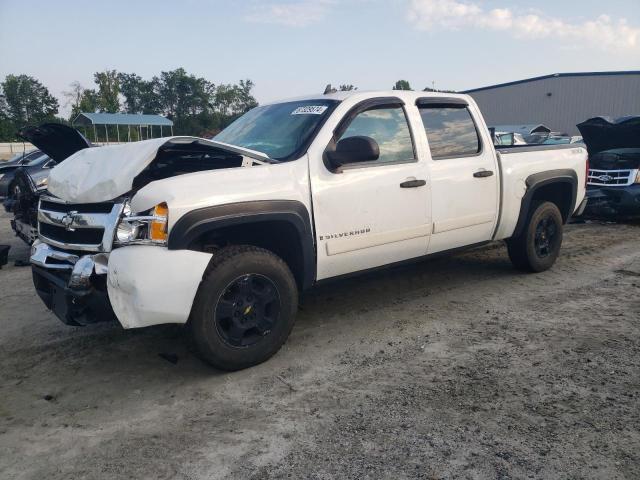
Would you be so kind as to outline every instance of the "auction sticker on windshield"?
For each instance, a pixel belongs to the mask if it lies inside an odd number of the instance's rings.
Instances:
[[[311,105],[307,106],[301,106],[296,108],[290,115],[298,115],[307,114],[320,115],[326,111],[328,107],[320,105],[316,106]]]

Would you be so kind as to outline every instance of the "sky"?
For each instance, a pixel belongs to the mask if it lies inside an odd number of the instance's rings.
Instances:
[[[361,90],[390,89],[397,79],[407,79],[414,89],[434,86],[440,89],[462,90],[553,73],[589,71],[640,70],[640,0],[579,1],[569,0],[510,0],[245,0],[227,1],[91,0],[0,0],[0,80],[10,73],[36,76],[60,100],[62,113],[67,109],[63,94],[74,80],[93,88],[93,72],[109,69],[136,73],[145,78],[179,67],[215,83],[234,83],[247,77],[255,82],[255,97],[262,102],[323,91],[326,84],[353,84]]]

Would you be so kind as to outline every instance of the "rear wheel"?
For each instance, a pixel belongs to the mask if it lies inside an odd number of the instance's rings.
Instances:
[[[522,271],[539,272],[549,269],[556,261],[561,247],[563,234],[563,223],[562,216],[557,206],[550,202],[542,202],[535,207],[529,216],[526,226],[521,234],[508,240],[507,244],[509,256],[514,266]]]
[[[238,370],[263,362],[276,353],[286,340],[294,324],[297,307],[298,292],[294,277],[285,262],[273,253],[253,246],[231,246],[223,249],[215,255],[202,281],[195,299],[189,324],[191,336],[201,357],[215,367],[225,370]]]

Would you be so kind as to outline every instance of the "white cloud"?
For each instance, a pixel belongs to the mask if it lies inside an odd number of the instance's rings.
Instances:
[[[328,12],[333,0],[302,0],[297,2],[277,3],[267,3],[253,6],[245,16],[245,20],[255,23],[277,24],[294,27],[304,27],[318,22],[324,19]]]
[[[640,50],[640,28],[629,25],[626,19],[622,18],[615,20],[606,15],[578,23],[573,23],[539,13],[519,12],[509,8],[483,9],[480,4],[459,0],[410,0],[408,18],[415,28],[423,30],[432,30],[438,28],[450,29],[473,28],[505,32],[516,38],[531,39],[557,39],[579,45],[586,44],[603,49]]]

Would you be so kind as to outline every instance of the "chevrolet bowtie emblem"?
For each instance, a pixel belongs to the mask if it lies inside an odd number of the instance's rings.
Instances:
[[[64,215],[61,220],[62,225],[65,227],[65,230],[70,231],[74,231],[73,225],[76,219],[77,211],[72,211],[67,214]]]

